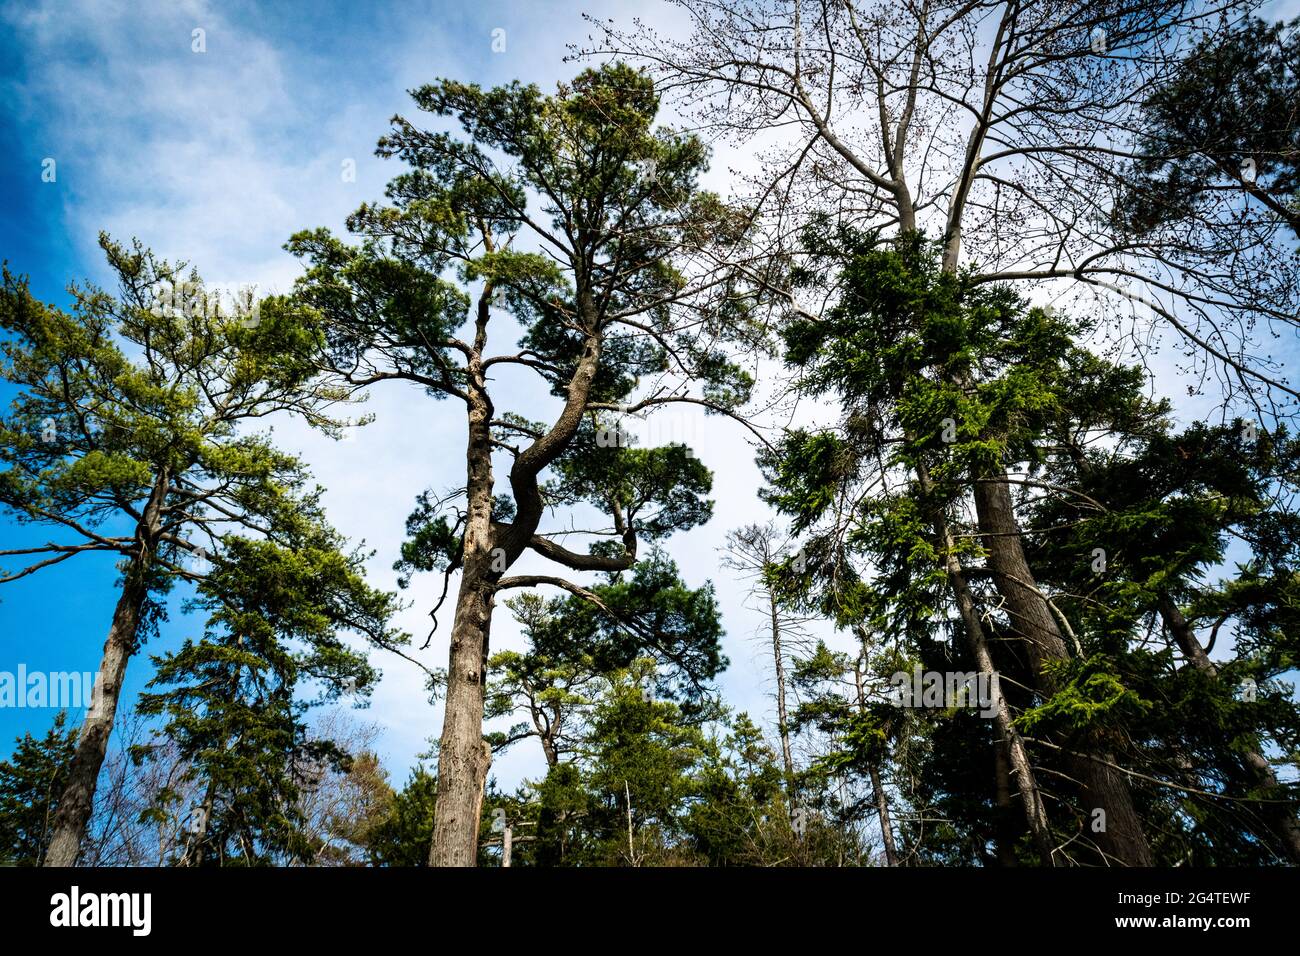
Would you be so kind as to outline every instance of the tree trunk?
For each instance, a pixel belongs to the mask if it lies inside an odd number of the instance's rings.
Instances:
[[[544,732],[539,735],[542,744],[544,755],[548,770],[554,769],[558,764],[558,753],[553,738],[548,734]]]
[[[216,790],[215,781],[210,781],[205,793],[205,797],[199,809],[200,814],[199,825],[194,831],[187,830],[187,847],[183,855],[181,865],[196,867],[201,867],[205,856],[205,849],[210,823],[211,813],[215,804]]]
[[[127,662],[135,650],[139,625],[149,588],[149,573],[158,536],[161,513],[169,478],[165,471],[156,481],[135,533],[135,542],[103,651],[92,707],[87,710],[53,822],[53,836],[44,861],[46,867],[70,867],[76,864],[91,814],[98,777],[104,761],[119,701]]]
[[[471,380],[467,449],[467,513],[463,552],[463,566],[452,631],[445,711],[438,756],[438,783],[433,836],[429,859],[430,866],[476,866],[477,859],[479,815],[491,754],[482,735],[489,637],[497,581],[505,568],[499,548],[494,552],[491,508],[493,487],[490,424],[493,408],[485,387],[482,369],[476,357],[470,364]],[[480,326],[484,324],[484,302],[480,303]]]
[[[467,516],[463,550],[463,568],[452,633],[443,730],[440,738],[438,786],[433,839],[429,859],[431,866],[475,866],[477,858],[478,818],[491,755],[482,733],[489,634],[494,599],[502,574],[532,543],[545,507],[537,476],[566,449],[581,424],[601,353],[599,312],[589,289],[580,280],[576,298],[589,331],[570,383],[564,409],[551,429],[516,456],[509,477],[516,508],[514,522],[494,526],[492,514],[493,493],[491,420],[494,412],[483,367],[492,285],[488,283],[479,299],[476,333],[468,365]]]
[[[988,536],[983,540],[989,550],[995,585],[1005,602],[1012,627],[1027,640],[1040,692],[1051,693],[1040,664],[1069,656],[1055,620],[1037,588],[1021,548],[1020,530],[1014,516],[1009,488],[1005,482],[975,482],[975,494],[980,530]],[[1107,747],[1093,740],[1088,751],[1100,759],[1072,758],[1074,775],[1083,783],[1085,800],[1105,811],[1106,824],[1097,841],[1104,854],[1127,865],[1148,866],[1152,864],[1149,847],[1124,775],[1106,762],[1115,763]],[[959,267],[963,216],[968,179],[964,177],[948,217],[942,266],[946,273],[955,273]],[[967,144],[967,157],[977,156],[983,139],[982,130],[973,129]],[[969,381],[958,382],[969,387]]]
[[[893,834],[887,795],[883,787],[878,764],[873,761],[867,765],[883,841],[887,866],[894,867],[900,863]],[[867,645],[866,636],[863,630],[859,628],[859,636],[862,646],[862,650],[855,668],[855,681],[857,693],[857,705],[860,713],[865,714],[867,709],[863,669],[866,663]]]
[[[1044,865],[1054,866],[1054,848],[1045,808],[1030,759],[1022,738],[1014,725],[1009,706],[999,684],[993,684],[996,701],[995,719],[1001,740],[1006,744],[1027,824]],[[977,667],[981,674],[996,676],[995,668],[973,594],[970,590],[951,531],[943,517],[939,515],[935,518],[936,529],[945,557],[945,568]],[[916,470],[923,493],[930,496],[933,488],[927,466],[918,463]]]
[[[488,641],[495,590],[476,560],[467,565],[461,582],[452,634],[445,713],[438,755],[438,784],[434,831],[430,859],[430,866],[476,866],[480,808],[490,760],[482,734]]]
[[[890,815],[887,795],[883,786],[878,766],[873,762],[869,767],[870,780],[873,788],[873,796],[876,804],[887,866],[894,867],[899,866],[899,859],[896,845],[892,831],[892,824]]]
[[[786,684],[784,662],[777,597],[774,592],[769,591],[771,634],[777,690],[778,729],[780,738],[787,788],[787,794],[792,801],[795,796],[795,778],[787,714]]]
[[[1025,642],[1039,691],[1048,696],[1054,689],[1044,666],[1070,656],[1055,617],[1037,586],[1021,545],[1021,530],[1015,517],[1009,484],[1001,476],[975,481],[975,499],[979,525],[995,586],[1004,603],[1012,631]],[[1104,811],[1104,825],[1096,834],[1096,842],[1106,858],[1129,866],[1152,866],[1151,852],[1124,773],[1110,765],[1117,763],[1105,742],[1093,735],[1086,740],[1086,753],[1070,757],[1072,773],[1082,783],[1085,807]]]
[[[1016,822],[1010,791],[1010,767],[1005,740],[998,740],[995,744],[994,756],[996,821],[995,844],[998,865],[1004,867],[1013,867],[1018,865],[1014,847],[1021,831]]]
[[[1167,596],[1162,595],[1159,604],[1160,613],[1185,658],[1192,666],[1217,680],[1218,671],[1197,638],[1192,628],[1176,604]],[[1261,811],[1278,837],[1287,859],[1293,864],[1300,864],[1300,828],[1293,805],[1285,803],[1261,804]],[[1271,766],[1258,747],[1248,747],[1243,757],[1255,785],[1271,794],[1281,794],[1280,784]]]

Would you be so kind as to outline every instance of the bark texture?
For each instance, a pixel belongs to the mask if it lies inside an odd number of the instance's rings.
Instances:
[[[452,630],[444,718],[438,755],[438,781],[434,828],[429,860],[431,866],[472,866],[476,865],[481,799],[490,759],[482,734],[490,627],[495,595],[495,584],[505,563],[495,554],[491,511],[493,485],[490,426],[493,408],[485,390],[482,369],[476,360],[471,362],[469,429],[466,454],[468,510],[463,548],[463,565]],[[480,306],[480,326],[485,325],[486,294]]]
[[[479,299],[477,331],[468,368],[467,513],[461,578],[452,630],[445,713],[439,748],[438,786],[434,830],[429,859],[431,866],[476,866],[479,814],[491,755],[482,735],[490,626],[495,597],[502,575],[530,546],[550,558],[580,569],[609,569],[631,565],[635,539],[626,561],[576,555],[540,539],[536,533],[543,513],[543,501],[537,477],[565,451],[580,426],[601,356],[602,337],[594,331],[587,336],[568,388],[564,407],[551,428],[517,456],[508,477],[517,512],[512,523],[496,523],[492,517],[493,486],[491,425],[493,409],[482,359],[492,291],[489,286]],[[597,308],[580,277],[577,301],[587,329],[599,329]]]
[[[993,683],[995,690],[995,720],[1000,738],[1006,749],[1028,827],[1043,865],[1054,866],[1054,848],[1045,807],[1024,741],[1014,725],[1009,706],[999,684]],[[946,521],[941,516],[936,519],[936,532],[945,555],[945,569],[977,668],[981,674],[996,676],[996,671],[976,602],[956,550],[956,543]],[[923,493],[929,495],[933,488],[927,468],[922,464],[916,469]]]
[[[114,723],[128,660],[135,651],[139,628],[149,589],[149,572],[160,532],[161,512],[169,477],[165,473],[157,479],[136,529],[134,544],[101,658],[93,704],[87,711],[52,824],[52,837],[43,865],[49,867],[72,867],[79,857],[92,811],[97,783]]]
[[[1040,694],[1051,694],[1054,684],[1045,666],[1068,657],[1068,651],[1055,616],[1037,585],[1021,544],[1021,531],[1015,516],[1008,482],[986,478],[975,483],[976,511],[995,587],[1002,598],[1012,632],[1021,640],[1027,652]],[[1095,834],[1095,841],[1109,862],[1132,866],[1152,866],[1150,849],[1125,776],[1118,768],[1108,743],[1094,735],[1084,740],[1085,752],[1071,757],[1071,772],[1080,783],[1086,810],[1104,810],[1104,825]]]

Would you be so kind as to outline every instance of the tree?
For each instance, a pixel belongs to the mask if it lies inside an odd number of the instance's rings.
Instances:
[[[412,168],[389,183],[386,205],[364,205],[348,220],[361,245],[349,246],[322,230],[298,233],[287,246],[310,264],[298,287],[299,299],[318,313],[327,345],[320,360],[346,387],[361,388],[389,378],[412,382],[465,408],[466,481],[446,502],[422,497],[404,560],[411,570],[459,572],[438,766],[439,794],[431,861],[439,865],[474,865],[482,796],[491,757],[482,736],[489,631],[495,597],[507,590],[551,585],[597,604],[591,591],[555,574],[508,573],[526,553],[580,573],[631,570],[640,547],[707,518],[708,471],[681,446],[629,448],[614,412],[635,413],[681,402],[728,415],[745,400],[751,380],[719,347],[752,312],[753,296],[733,269],[717,265],[740,239],[746,220],[695,185],[707,153],[698,139],[651,126],[659,103],[650,81],[627,66],[611,65],[585,72],[551,96],[519,83],[490,90],[446,80],[413,91],[417,106],[437,117],[454,117],[469,140],[423,130],[399,116],[378,154],[400,157]],[[539,422],[496,408],[501,394],[490,378],[505,373],[532,373],[562,404],[549,422]],[[572,550],[541,529],[546,509],[588,507],[604,512],[612,527],[597,528],[587,554]],[[524,328],[515,352],[488,352],[506,311]],[[494,454],[507,460],[509,495],[495,493]],[[645,376],[657,376],[656,386],[632,396]],[[442,511],[461,501],[452,520]]]
[[[650,661],[642,659],[626,671],[611,675],[607,690],[597,704],[582,750],[578,780],[585,792],[583,801],[575,800],[571,789],[567,802],[581,806],[580,833],[570,836],[570,842],[585,849],[594,863],[623,866],[840,865],[858,855],[853,837],[809,806],[795,806],[785,797],[780,759],[745,713],[733,716],[717,709],[701,722],[670,701],[647,698],[643,688]]]
[[[882,771],[888,762],[890,744],[900,735],[903,719],[876,686],[876,674],[904,669],[896,652],[889,663],[871,659],[866,640],[856,655],[833,652],[822,642],[795,662],[794,682],[806,694],[793,718],[793,727],[802,733],[814,728],[829,737],[829,747],[811,766],[809,775],[820,776],[854,774],[867,778],[870,786],[870,801],[875,811],[886,865],[897,866],[903,861],[895,840],[893,820]]]
[[[1239,578],[1262,582],[1260,617],[1283,616],[1290,572],[1281,572],[1292,538],[1290,443],[1285,434],[1259,436],[1249,424],[1174,432],[1167,403],[1150,399],[1141,369],[1113,363],[1076,344],[1089,323],[1026,305],[1011,289],[984,286],[941,270],[935,250],[923,242],[882,245],[845,235],[831,241],[850,249],[841,302],[822,319],[791,323],[785,330],[788,356],[806,392],[835,395],[843,410],[837,427],[793,431],[769,463],[773,501],[806,533],[811,597],[838,621],[889,636],[925,666],[1002,676],[995,722],[1027,808],[1027,784],[1049,775],[1054,812],[1024,815],[1043,862],[1078,860],[1078,845],[1094,844],[1101,860],[1124,859],[1135,831],[1161,834],[1150,858],[1174,862],[1198,843],[1181,822],[1191,816],[1223,827],[1223,848],[1272,845],[1288,855],[1296,806],[1267,764],[1261,738],[1292,751],[1294,708],[1265,693],[1257,710],[1234,705],[1181,608],[1223,626],[1243,610],[1229,598],[1242,583],[1196,584],[1223,563],[1229,532],[1258,550]],[[991,743],[976,725],[941,725],[929,737],[944,759],[926,763],[929,794],[956,820],[986,819],[987,798],[971,803],[972,779],[951,771]],[[980,488],[989,482],[1017,488],[1005,517],[1036,577],[1025,581],[1006,569],[1004,552],[988,541]],[[1000,579],[1008,576],[1050,611],[1063,638],[1059,647],[1034,641]],[[1275,679],[1287,638],[1240,624],[1250,665],[1265,682]],[[1133,820],[1117,838],[1108,780],[1092,768],[1124,773]],[[1000,860],[1012,861],[1017,838],[998,824]],[[1163,625],[1164,651],[1150,648],[1151,618]],[[999,756],[995,776],[998,807],[1007,774]],[[964,630],[969,653],[943,646]],[[1067,799],[1062,779],[1082,785]]]
[[[503,824],[511,832],[509,866],[844,865],[864,858],[858,834],[811,806],[802,813],[793,812],[784,792],[784,774],[777,754],[746,714],[733,716],[718,707],[693,707],[655,696],[651,689],[657,668],[653,657],[640,657],[626,667],[590,676],[583,683],[582,704],[566,715],[563,747],[541,780],[523,782],[514,792],[503,792],[489,779],[480,816],[480,865],[505,865]],[[367,829],[365,845],[373,860],[382,865],[422,865],[433,818],[435,778],[419,769],[395,804]],[[534,683],[528,693],[546,700],[547,692]]]
[[[1300,236],[1300,51],[1300,19],[1285,25],[1252,18],[1235,25],[1229,34],[1205,38],[1183,58],[1176,73],[1150,94],[1144,106],[1140,155],[1134,162],[1135,181],[1126,202],[1117,207],[1128,229],[1143,235],[1163,225],[1193,222],[1217,225],[1219,231],[1251,229],[1266,230],[1269,216]],[[1265,216],[1257,218],[1233,201],[1244,192],[1257,203]]]
[[[798,0],[719,7],[704,0],[676,0],[692,26],[685,37],[593,21],[599,39],[587,53],[626,56],[672,89],[699,127],[743,143],[762,137],[764,170],[751,181],[757,217],[767,220],[768,259],[752,256],[742,265],[772,294],[816,315],[828,290],[802,293],[781,277],[787,263],[800,254],[793,240],[814,213],[859,228],[881,228],[899,235],[921,229],[942,241],[945,271],[968,265],[979,283],[1013,282],[1104,318],[1113,336],[1129,332],[1130,346],[1145,352],[1150,332],[1167,332],[1179,344],[1193,390],[1213,383],[1234,401],[1291,404],[1300,392],[1269,348],[1271,334],[1291,334],[1300,311],[1300,274],[1294,242],[1277,240],[1278,215],[1250,193],[1216,191],[1198,215],[1137,232],[1125,224],[1141,162],[1162,156],[1160,116],[1149,113],[1148,101],[1167,102],[1174,125],[1195,102],[1206,103],[1210,115],[1188,123],[1191,133],[1214,121],[1276,131],[1279,151],[1294,142],[1293,71],[1288,62],[1266,79],[1260,75],[1291,49],[1238,51],[1250,71],[1227,88],[1225,101],[1186,98],[1179,91],[1206,88],[1196,76],[1197,51],[1211,51],[1209,77],[1235,55],[1234,35],[1250,43],[1253,0],[1208,6],[1187,0],[1077,0],[1028,4],[998,0],[961,5],[925,4],[901,8],[883,0],[856,0],[814,5]]]
[[[46,866],[69,866],[76,862],[128,662],[164,617],[163,597],[176,581],[201,581],[200,565],[220,551],[222,537],[234,529],[272,538],[301,521],[300,510],[314,506],[314,497],[300,494],[307,476],[298,460],[275,449],[266,436],[240,432],[241,426],[278,412],[300,415],[313,425],[332,431],[340,424],[327,415],[344,394],[311,381],[313,336],[294,305],[280,298],[225,310],[205,290],[196,274],[158,260],[138,244],[127,248],[101,235],[100,244],[121,287],[116,297],[94,287],[70,286],[71,311],[35,301],[25,280],[5,271],[0,304],[0,326],[6,333],[1,374],[19,393],[0,425],[0,504],[15,520],[54,528],[64,539],[9,551],[5,558],[39,559],[0,578],[7,583],[82,554],[107,553],[121,558],[118,597],[99,670],[96,706],[87,712],[59,806]]]
[[[816,322],[824,317],[820,303],[839,301],[833,272],[819,274],[801,259],[808,250],[791,241],[809,221],[875,230],[905,244],[924,227],[938,237],[940,270],[978,286],[1014,283],[1086,299],[1086,294],[1120,295],[1133,314],[1103,306],[1096,334],[1116,336],[1168,327],[1179,336],[1193,376],[1192,393],[1217,373],[1225,406],[1241,401],[1283,416],[1300,393],[1255,332],[1290,332],[1300,311],[1300,283],[1294,243],[1277,241],[1276,213],[1191,221],[1176,218],[1161,229],[1134,232],[1119,207],[1131,196],[1134,167],[1146,156],[1147,94],[1170,88],[1184,70],[1184,53],[1203,42],[1215,49],[1254,4],[1234,2],[1221,10],[1176,0],[1121,0],[1115,3],[977,3],[956,8],[847,2],[810,7],[797,1],[734,8],[682,0],[692,22],[691,36],[674,38],[598,25],[605,39],[589,52],[636,58],[680,92],[683,104],[708,128],[743,139],[779,130],[786,135],[770,153],[753,191],[766,205],[770,254],[765,262],[746,261],[746,274],[787,301],[792,319]],[[1011,486],[994,468],[984,473],[973,496],[995,588],[1034,660],[1035,681],[1046,690],[1051,668],[1070,653],[1066,634],[1026,559],[1023,528],[1016,525]],[[1152,858],[1124,773],[1102,749],[1083,759],[1095,798],[1107,815],[1109,852],[1126,863],[1145,864]],[[975,645],[986,644],[961,567],[950,567],[948,575]],[[1018,782],[1028,781],[1024,751],[1010,742]],[[1035,810],[1032,826],[1046,854],[1044,814]],[[1027,808],[1037,801],[1032,788],[1021,795]],[[918,474],[921,494],[929,494],[929,478]]]
[[[311,703],[301,697],[306,680],[323,685],[324,693],[314,704],[352,693],[366,695],[378,676],[365,657],[342,642],[343,633],[363,634],[380,646],[401,645],[407,637],[392,631],[388,623],[396,607],[392,596],[369,588],[360,574],[364,553],[342,554],[338,537],[328,526],[305,524],[285,545],[228,536],[211,572],[201,584],[194,608],[210,612],[203,641],[186,641],[180,650],[154,658],[157,673],[137,707],[142,714],[163,716],[167,722],[164,730],[188,765],[180,783],[199,777],[205,789],[201,803],[193,809],[190,837],[180,863],[198,866],[205,862],[253,864],[283,859],[306,860],[314,853],[299,805],[304,791],[331,769],[346,770],[352,758],[333,741],[311,734],[303,717]],[[158,794],[158,814],[178,796],[173,789]]]
[[[372,865],[415,867],[428,865],[428,849],[434,830],[434,820],[437,791],[437,776],[426,771],[423,766],[417,766],[412,772],[404,788],[392,797],[384,813],[367,836],[365,847],[368,858]]]
[[[313,768],[298,800],[298,810],[304,821],[303,828],[311,853],[305,860],[308,865],[358,866],[367,864],[367,854],[375,829],[385,818],[394,795],[388,775],[376,751],[381,729],[378,724],[362,724],[350,718],[347,711],[337,709],[324,713],[313,722],[312,733],[319,739],[332,741],[349,756],[345,767],[337,768],[326,763]]]
[[[548,768],[554,768],[572,750],[584,711],[592,704],[591,694],[601,675],[591,655],[564,648],[565,637],[551,638],[544,633],[564,627],[558,620],[569,607],[564,599],[546,600],[536,593],[526,593],[507,600],[507,604],[521,623],[533,646],[527,652],[503,651],[493,655],[488,665],[490,683],[487,692],[486,714],[489,719],[509,716],[523,710],[526,721],[511,726],[506,733],[487,736],[494,754],[521,740],[537,737]],[[555,658],[537,651],[538,642],[561,649],[562,657]]]
[[[135,709],[119,709],[113,736],[117,745],[109,747],[96,789],[94,807],[80,855],[81,865],[88,867],[131,866],[164,866],[175,860],[185,847],[188,821],[175,814],[161,815],[155,811],[164,790],[179,795],[174,804],[188,807],[200,802],[200,781],[186,775],[187,766],[174,742],[160,736],[156,723],[143,717]],[[149,747],[150,758],[144,765],[132,756],[142,747]]]
[[[1142,698],[1166,702],[1145,720],[1149,773],[1178,779],[1185,787],[1181,819],[1196,818],[1196,830],[1180,835],[1190,856],[1212,862],[1259,861],[1263,852],[1295,864],[1300,858],[1300,794],[1280,783],[1266,752],[1278,751],[1282,763],[1294,765],[1297,711],[1279,680],[1294,657],[1291,605],[1300,518],[1291,506],[1298,443],[1285,429],[1259,434],[1253,423],[1195,424],[1178,431],[1164,416],[1152,416],[1113,430],[1110,450],[1073,444],[1052,479],[1092,503],[1066,534],[1044,535],[1036,529],[1066,525],[1062,501],[1050,499],[1036,502],[1029,518],[1046,580],[1061,594],[1060,606],[1080,626],[1103,633],[1156,631],[1162,654],[1117,653],[1113,643],[1107,646],[1124,683]],[[1097,543],[1105,543],[1105,575],[1087,573]],[[1231,650],[1212,661],[1209,653],[1224,635],[1231,635]],[[1230,541],[1246,549],[1229,571]],[[1111,403],[1134,400],[1121,394],[1108,397]]]
[[[780,578],[781,567],[799,558],[788,553],[791,541],[780,539],[774,526],[751,525],[729,533],[723,565],[738,571],[752,579],[755,596],[762,602],[767,619],[767,631],[772,651],[776,688],[777,728],[789,796],[793,801],[796,796],[794,786],[795,772],[790,739],[789,710],[787,703],[787,658],[792,640],[800,636],[801,619],[793,615],[782,599],[783,584]]]
[[[40,866],[46,854],[53,834],[53,822],[76,744],[77,730],[65,729],[66,713],[62,711],[55,716],[52,728],[39,741],[28,733],[19,739],[14,752],[9,759],[0,763],[0,861],[7,865]]]
[[[657,550],[627,573],[610,573],[606,583],[591,587],[591,600],[573,595],[548,599],[531,592],[507,600],[530,643],[525,652],[498,652],[489,663],[488,718],[506,717],[522,711],[526,720],[485,737],[495,754],[525,739],[537,737],[547,764],[547,777],[512,796],[493,792],[486,801],[492,813],[505,812],[513,832],[524,826],[535,829],[519,837],[509,865],[560,865],[588,860],[599,840],[590,832],[592,800],[585,773],[592,765],[591,749],[599,703],[634,669],[643,700],[678,698],[681,722],[691,727],[715,713],[708,681],[726,665],[719,653],[720,625],[711,583],[692,591],[680,579],[675,565]]]
[[[680,720],[680,711],[672,702],[655,700],[643,690],[652,674],[652,662],[644,658],[627,671],[613,674],[592,715],[590,732],[583,745],[587,771],[582,777],[589,796],[584,828],[599,845],[599,854],[608,863],[627,866],[660,863],[671,856],[682,835],[679,814],[691,788],[691,771],[703,753],[703,736],[698,727]]]

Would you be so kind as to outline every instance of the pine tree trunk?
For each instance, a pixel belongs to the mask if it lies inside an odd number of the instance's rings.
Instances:
[[[490,759],[482,733],[488,640],[493,602],[493,586],[467,568],[461,584],[451,642],[445,713],[438,755],[438,785],[433,840],[430,857],[430,866],[476,866],[480,808]]]
[[[53,835],[43,864],[48,867],[70,867],[76,864],[91,814],[99,774],[104,761],[120,697],[127,662],[136,649],[137,634],[148,591],[148,578],[159,531],[161,511],[169,479],[165,471],[156,482],[136,531],[134,549],[124,576],[124,581],[104,647],[96,685],[94,705],[87,710],[53,822]]]
[[[445,710],[438,755],[438,783],[433,836],[429,859],[430,866],[476,866],[480,809],[491,755],[483,736],[484,703],[490,627],[497,581],[503,566],[498,554],[494,556],[491,507],[493,487],[490,430],[492,407],[483,384],[481,367],[474,361],[471,369],[472,381],[467,450],[467,489],[468,511],[463,549],[463,565],[451,638]]]
[[[114,722],[122,683],[145,597],[144,589],[128,582],[119,598],[98,670],[95,706],[87,711],[54,820],[54,833],[43,864],[48,867],[67,867],[75,865],[92,809],[95,790]]]
[[[513,523],[500,526],[499,538],[493,524],[492,421],[493,409],[482,362],[492,289],[489,282],[479,300],[477,329],[467,370],[468,434],[466,457],[468,514],[462,551],[463,565],[452,633],[443,729],[439,749],[438,793],[429,862],[431,866],[476,866],[479,814],[492,753],[482,735],[490,624],[495,595],[502,573],[530,546],[545,507],[537,476],[563,452],[580,426],[601,354],[600,334],[590,331],[572,377],[564,409],[551,430],[516,457],[509,477],[517,511]],[[580,287],[576,296],[586,324],[592,330],[599,328],[598,313],[589,289]]]
[[[558,751],[555,743],[552,737],[548,734],[544,732],[538,736],[542,744],[544,756],[548,769],[554,769],[558,764]]]
[[[1008,482],[994,478],[975,482],[976,511],[996,589],[1003,600],[1012,631],[1024,639],[1040,693],[1049,694],[1054,690],[1045,665],[1068,658],[1068,651],[1053,613],[1039,590],[1021,546],[1021,532],[1014,511]],[[1096,843],[1108,859],[1129,866],[1152,866],[1150,849],[1125,776],[1111,764],[1116,763],[1108,746],[1094,735],[1085,741],[1086,753],[1070,758],[1072,774],[1082,783],[1085,808],[1104,810],[1104,825],[1096,834]]]
[[[892,830],[892,824],[887,795],[883,786],[878,766],[873,762],[868,768],[881,831],[887,866],[894,867],[899,865],[898,853]]]

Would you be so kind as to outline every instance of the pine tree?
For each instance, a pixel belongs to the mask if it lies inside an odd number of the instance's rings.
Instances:
[[[1209,224],[1230,221],[1232,229],[1245,230],[1252,225],[1243,220],[1237,197],[1244,192],[1264,210],[1263,222],[1278,222],[1300,236],[1300,118],[1295,105],[1300,96],[1300,19],[1287,24],[1248,17],[1222,36],[1206,37],[1184,55],[1177,71],[1147,97],[1140,123],[1141,138],[1128,194],[1116,207],[1116,217],[1126,230],[1142,234],[1162,224],[1196,221]]]
[[[291,548],[268,541],[228,537],[211,573],[204,580],[192,609],[210,612],[204,640],[186,641],[180,650],[154,658],[157,673],[139,703],[140,713],[164,717],[163,735],[176,744],[187,768],[180,783],[197,778],[205,796],[191,812],[190,836],[180,863],[187,865],[277,862],[309,859],[313,852],[299,807],[301,792],[328,771],[346,771],[352,757],[332,741],[313,736],[303,718],[310,704],[356,694],[367,695],[378,675],[362,655],[343,642],[343,634],[354,633],[380,646],[393,646],[407,640],[388,625],[395,608],[393,596],[368,588],[361,575],[362,553],[343,554],[338,537],[327,527],[309,525],[293,536]],[[155,811],[164,815],[176,794],[171,789],[160,794]],[[316,683],[325,693],[311,701],[305,698]]]
[[[611,413],[634,414],[682,402],[727,415],[745,401],[750,377],[727,359],[720,345],[747,321],[754,299],[734,269],[717,265],[740,240],[746,218],[696,186],[707,152],[698,138],[652,127],[659,100],[646,77],[623,65],[588,70],[552,95],[518,84],[491,89],[445,80],[413,91],[417,106],[435,117],[451,117],[469,138],[425,131],[399,116],[377,150],[412,167],[389,183],[386,204],[362,206],[348,221],[361,244],[349,246],[322,229],[295,235],[288,247],[310,264],[298,296],[319,313],[327,344],[323,358],[344,384],[358,389],[389,378],[408,381],[463,408],[467,430],[465,486],[447,502],[421,499],[406,560],[411,569],[459,573],[439,758],[439,803],[431,859],[439,865],[474,865],[480,810],[490,762],[482,731],[490,625],[496,596],[511,589],[553,586],[590,601],[592,591],[556,574],[509,573],[527,551],[572,572],[620,572],[637,564],[639,547],[706,520],[710,475],[681,443],[642,449],[628,446],[625,423]],[[555,415],[541,422],[501,408],[493,377],[532,372],[560,403]],[[546,509],[597,508],[610,524],[583,553],[564,546],[542,527]],[[494,352],[508,315],[524,329],[513,348]],[[495,493],[494,468],[504,455],[510,495]],[[648,376],[657,376],[655,388],[633,395]]]
[[[45,526],[57,533],[48,544],[10,551],[5,557],[37,560],[0,577],[0,582],[15,582],[43,568],[86,554],[105,553],[121,558],[118,597],[99,669],[97,705],[88,711],[60,800],[46,866],[70,866],[77,860],[128,662],[164,616],[163,597],[177,581],[201,581],[205,561],[220,552],[222,536],[241,531],[275,538],[300,520],[299,509],[313,499],[296,494],[307,478],[299,462],[242,426],[278,412],[300,415],[313,425],[332,431],[340,424],[327,415],[345,393],[315,384],[310,354],[317,344],[298,307],[280,298],[257,302],[250,294],[229,307],[207,291],[196,274],[156,259],[138,244],[126,248],[101,235],[100,244],[121,287],[116,297],[94,287],[69,286],[70,310],[40,303],[32,297],[26,281],[5,270],[0,303],[0,327],[7,333],[0,372],[19,392],[0,424],[0,506],[17,521]]]
[[[29,733],[20,738],[10,759],[0,762],[0,865],[40,866],[53,836],[53,822],[76,745],[77,729],[65,729],[66,712],[55,715],[53,726],[42,739],[36,739]]]

